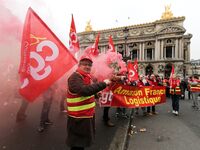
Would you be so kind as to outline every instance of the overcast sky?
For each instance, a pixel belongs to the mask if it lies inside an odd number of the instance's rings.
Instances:
[[[151,22],[155,21],[160,19],[166,5],[171,5],[171,9],[175,17],[184,16],[186,17],[184,24],[186,30],[186,34],[190,32],[193,36],[191,40],[191,59],[200,59],[199,45],[200,41],[200,2],[197,0],[98,0],[100,1],[94,0],[0,0],[0,2],[2,1],[7,8],[23,22],[28,8],[30,5],[36,12],[45,22],[52,30],[61,40],[68,47],[68,36],[71,20],[71,14],[73,13],[75,21],[77,32],[81,32],[85,30],[86,22],[91,19],[91,24],[94,30],[98,30],[131,25],[140,24]]]

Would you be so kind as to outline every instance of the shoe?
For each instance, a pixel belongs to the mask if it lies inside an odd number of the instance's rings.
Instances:
[[[116,118],[119,118],[119,114],[118,111],[115,115]]]
[[[43,132],[45,128],[44,126],[39,126],[37,130],[39,133]]]
[[[148,112],[146,113],[150,116],[154,115],[150,112]]]
[[[152,112],[153,115],[157,115],[159,113],[157,112]]]
[[[196,108],[196,105],[192,105],[193,108]]]
[[[143,112],[143,116],[147,116],[147,112]]]
[[[174,110],[172,110],[172,113],[175,114],[177,112]]]
[[[67,110],[61,110],[61,112],[66,113],[67,113]]]
[[[122,117],[128,119],[129,118],[128,114],[122,114]]]
[[[139,112],[137,111],[134,113],[137,115],[139,115]]]
[[[44,124],[47,125],[52,125],[54,123],[49,120],[47,120],[47,122],[46,120]]]
[[[178,114],[178,111],[175,111],[175,115],[178,116],[179,112]]]
[[[105,125],[109,127],[114,127],[116,125],[114,124],[109,120],[110,121],[105,122]]]

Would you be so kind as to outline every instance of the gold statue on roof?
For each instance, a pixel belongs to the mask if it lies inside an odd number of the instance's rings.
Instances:
[[[166,5],[165,8],[165,12],[162,14],[161,19],[169,19],[173,18],[173,14],[171,10],[170,11],[171,5]]]
[[[91,23],[91,20],[90,20],[88,21],[87,22],[87,26],[86,24],[85,31],[88,31],[86,32],[91,31],[92,31],[92,27],[90,23]]]

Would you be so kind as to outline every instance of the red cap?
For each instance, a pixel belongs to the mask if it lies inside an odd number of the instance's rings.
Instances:
[[[91,61],[93,64],[92,58],[91,57],[87,55],[83,55],[82,57],[81,55],[80,61],[84,60],[85,59]]]

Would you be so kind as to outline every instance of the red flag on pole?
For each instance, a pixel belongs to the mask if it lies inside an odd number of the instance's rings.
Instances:
[[[128,73],[128,79],[129,81],[133,81],[138,80],[138,65],[137,58],[134,62],[134,64],[133,64],[130,62],[129,61],[127,67]]]
[[[76,31],[75,23],[74,20],[73,15],[72,13],[71,28],[70,26],[69,41],[69,47],[70,51],[74,56],[76,52],[78,52],[80,48],[78,39]]]
[[[171,84],[173,84],[174,76],[174,72],[175,74],[174,69],[174,65],[172,65],[172,67],[169,81],[170,85],[170,87],[174,86]]]
[[[115,52],[115,49],[114,44],[112,38],[112,36],[110,34],[109,41],[109,47],[108,51],[113,52]]]
[[[97,56],[99,53],[98,47],[100,35],[100,34],[99,32],[96,38],[95,42],[92,47],[92,52],[94,56]]]
[[[21,59],[19,71],[20,77],[22,83],[20,88],[19,93],[29,101],[33,101],[42,93],[46,90],[57,80],[62,76],[77,63],[76,59],[74,58],[68,50],[48,27],[31,8],[29,8],[24,25],[21,48]]]
[[[98,46],[100,35],[100,33],[98,33],[98,34],[93,45],[86,48],[85,51],[86,54],[94,56],[98,56],[99,53]]]

